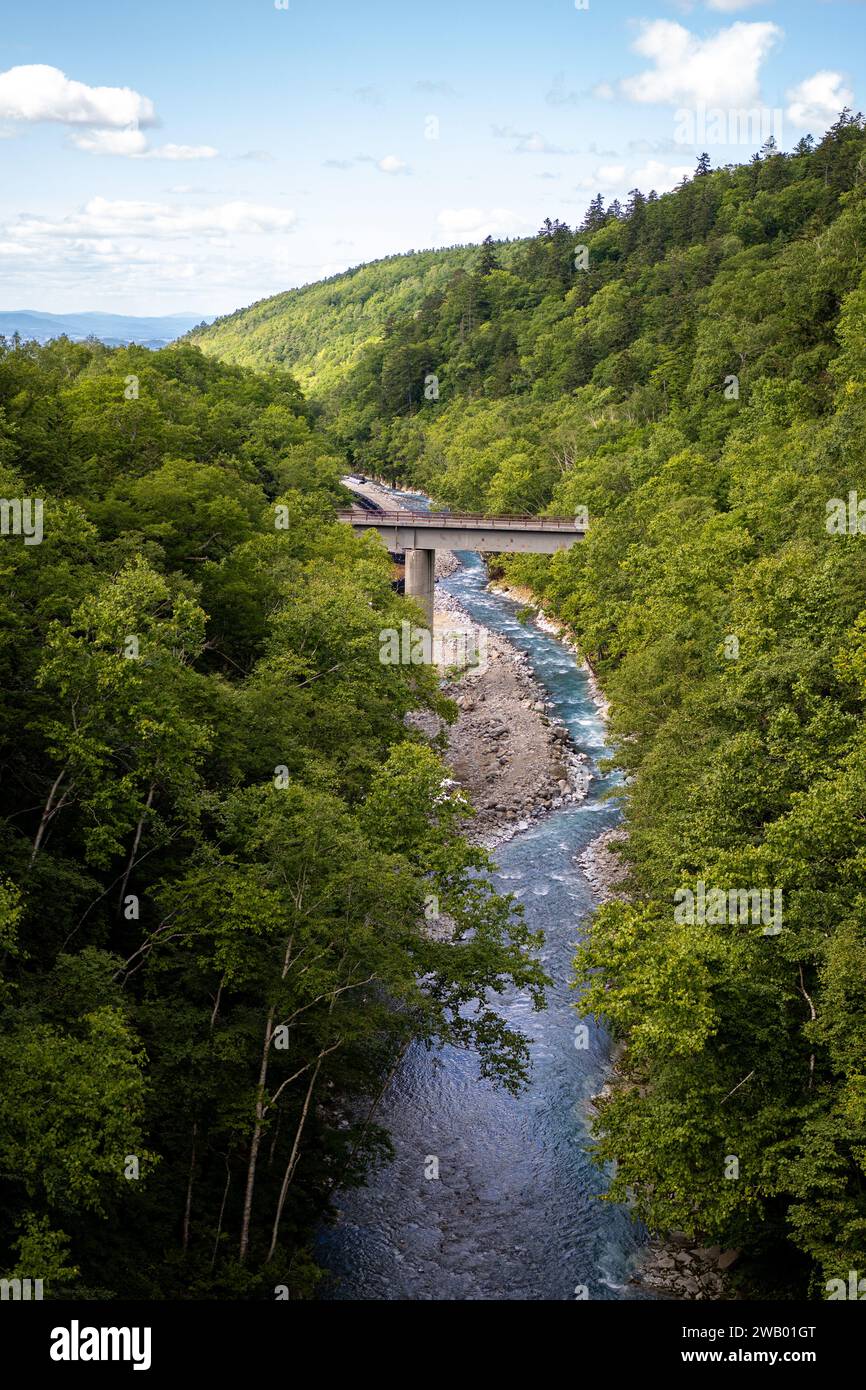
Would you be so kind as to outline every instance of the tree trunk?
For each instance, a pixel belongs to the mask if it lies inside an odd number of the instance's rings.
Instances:
[[[139,819],[136,829],[132,848],[118,899],[118,916],[122,913],[125,894],[127,886],[135,861],[141,839],[146,812],[150,810],[155,790],[155,783],[151,783],[145,806],[145,811]]]
[[[192,1139],[189,1175],[183,1223],[182,1236],[182,1248],[185,1254],[188,1247],[191,1208],[196,1152],[197,1122],[193,1122]]]
[[[324,1054],[320,1053],[315,1066],[308,1086],[303,1108],[296,1130],[292,1148],[285,1172],[279,1196],[273,1224],[271,1240],[265,1263],[269,1264],[275,1250],[283,1208],[296,1165],[301,1137],[308,1113],[315,1084]]]
[[[265,1102],[269,1049],[273,1034],[273,1024],[276,1005],[272,1005],[267,1019],[257,1092],[256,1109],[256,1120],[250,1147],[239,1250],[239,1257],[242,1261],[246,1258],[249,1242],[249,1233],[255,1180],[256,1166],[265,1120],[269,1107]],[[291,960],[294,934],[287,939],[280,980],[285,980]]]
[[[257,1160],[266,1112],[265,1099],[269,1054],[275,1010],[273,1005],[268,1014],[265,1030],[256,1099],[255,1122],[250,1145],[239,1248],[239,1258],[243,1262],[247,1256]]]
[[[219,1213],[217,1230],[214,1243],[210,1268],[212,1274],[215,1267],[225,1211],[231,1180],[230,1153],[225,1154],[226,1172],[226,1181],[225,1185]]]
[[[29,862],[31,867],[34,863],[39,852],[43,838],[49,822],[54,813],[54,799],[67,770],[68,764],[61,769],[51,788],[40,822]]]

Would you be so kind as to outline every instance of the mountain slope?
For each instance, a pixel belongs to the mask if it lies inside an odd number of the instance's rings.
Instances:
[[[189,339],[206,353],[238,365],[257,368],[288,367],[307,391],[327,392],[350,371],[363,347],[380,339],[390,317],[414,313],[426,297],[444,289],[453,272],[474,262],[473,248],[457,247],[443,250],[411,252],[372,262],[316,283],[264,299],[189,334]]]

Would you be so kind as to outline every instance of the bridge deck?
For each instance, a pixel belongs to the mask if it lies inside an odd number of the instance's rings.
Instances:
[[[367,511],[355,508],[338,511],[339,520],[358,526],[411,526],[421,529],[477,529],[489,532],[497,530],[510,531],[516,530],[545,531],[582,535],[585,531],[570,517],[530,516],[526,514],[489,516],[473,513],[416,512],[404,509]]]

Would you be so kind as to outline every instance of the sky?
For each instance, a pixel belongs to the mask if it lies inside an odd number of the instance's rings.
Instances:
[[[769,133],[787,150],[808,132],[818,139],[843,106],[866,106],[866,3],[862,0],[371,0],[43,0],[36,4],[0,0],[0,309],[215,315],[394,252],[532,234],[547,215],[577,226],[593,194],[624,200],[632,187],[669,191],[707,150],[713,165],[747,161]]]

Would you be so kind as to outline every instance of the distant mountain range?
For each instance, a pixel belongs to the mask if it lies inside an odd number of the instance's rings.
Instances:
[[[0,311],[0,335],[8,338],[17,332],[22,338],[43,343],[63,335],[74,341],[95,337],[110,347],[135,343],[157,351],[202,323],[210,321],[207,317],[181,314],[152,317],[141,317],[95,312],[52,314],[28,310],[14,311]]]

